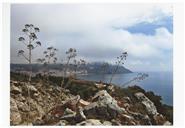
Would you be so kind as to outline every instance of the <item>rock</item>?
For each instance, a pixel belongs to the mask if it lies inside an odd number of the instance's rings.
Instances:
[[[90,119],[86,120],[76,124],[77,126],[81,125],[84,126],[97,125],[101,125],[103,124],[99,121],[101,120],[93,119]]]
[[[63,104],[70,104],[74,106],[76,106],[80,99],[80,96],[78,95],[76,96],[74,96],[64,102]]]
[[[147,111],[149,115],[154,115],[158,114],[157,110],[153,102],[148,99],[143,93],[139,92],[137,93],[135,93],[135,95],[140,102],[141,100],[141,103],[145,106]]]
[[[99,89],[107,87],[105,86],[107,85],[105,85],[101,83],[95,83],[95,86]]]
[[[34,122],[33,120],[33,125],[44,125],[44,123],[42,119],[37,118]]]
[[[113,119],[111,120],[112,124],[113,125],[117,125],[121,126],[122,125],[120,121],[121,120],[117,120]]]
[[[11,93],[15,94],[19,94],[23,92],[22,91],[20,88],[13,85],[11,87]]]
[[[163,125],[166,121],[166,120],[162,114],[157,114],[153,116],[153,117],[155,124],[159,125]]]
[[[166,123],[165,121],[163,125],[172,125],[172,123],[168,121],[166,121]]]
[[[109,121],[105,121],[104,120],[103,125],[107,126],[111,126],[113,124]]]
[[[148,115],[143,115],[145,116],[141,116],[140,120],[141,119],[140,123],[141,121],[141,124],[148,125],[152,125],[151,119],[150,119]]]
[[[133,119],[135,118],[131,115],[127,114],[123,114],[119,116],[119,120],[122,125],[136,125],[136,119]]]
[[[108,94],[107,91],[103,90],[101,91],[99,91],[92,99],[93,102],[91,103],[87,106],[85,106],[83,111],[85,115],[87,118],[106,119],[110,119],[115,118],[120,114],[126,111],[125,110],[124,108],[120,108],[117,103],[117,101]]]
[[[28,85],[28,86],[30,93],[34,93],[38,92],[36,88],[32,85]]]
[[[56,125],[61,126],[66,126],[69,122],[65,120],[61,120],[57,123],[56,124]]]
[[[29,110],[29,108],[27,104],[19,101],[16,101],[17,106],[20,111],[24,112],[28,112]]]
[[[44,108],[40,106],[35,100],[30,98],[31,99],[29,99],[27,104],[29,104],[30,108],[29,113],[30,119],[34,120],[37,118],[35,117],[40,118],[45,114],[45,111],[42,109]]]
[[[148,115],[144,115],[140,113],[133,113],[131,114],[134,118],[135,119],[140,121],[140,124],[145,125],[152,125],[151,121]]]
[[[131,101],[129,97],[123,97],[123,98],[127,103],[131,103]]]
[[[78,110],[77,108],[76,112],[73,111],[67,108],[67,112],[64,112],[64,116],[63,116],[59,119],[62,119],[71,122],[69,123],[73,125],[80,122],[86,120],[86,116],[84,114],[82,110],[82,107],[80,106],[78,106]]]
[[[85,106],[89,105],[91,103],[89,102],[88,102],[82,99],[79,100],[80,105],[84,107]]]
[[[28,125],[29,122],[32,125],[57,125],[61,126],[72,125],[106,125],[104,126],[114,125],[172,125],[165,117],[157,112],[157,110],[153,103],[142,93],[135,93],[138,102],[135,105],[135,100],[132,102],[132,98],[128,97],[127,93],[124,94],[125,97],[117,95],[114,95],[116,93],[110,93],[115,96],[113,97],[106,90],[102,90],[96,93],[93,98],[86,100],[80,99],[79,95],[75,96],[69,92],[65,89],[57,86],[44,86],[38,83],[34,86],[24,82],[11,81],[11,87],[10,112],[10,117],[11,125]],[[30,92],[30,96],[28,96],[28,87]],[[30,105],[30,111],[28,105]],[[104,88],[108,89],[107,86]]]
[[[109,90],[112,92],[116,91],[115,90],[113,85],[108,85],[107,88]]]
[[[134,118],[132,116],[124,114],[122,114],[122,117],[126,119],[127,120],[134,120]]]
[[[18,81],[15,81],[11,80],[10,83],[13,84],[18,84]]]
[[[76,121],[76,113],[72,113],[74,114],[63,115],[65,116],[59,117],[60,120],[64,120],[68,121],[72,124],[74,124]]]
[[[15,96],[14,94],[14,99],[15,97],[16,101],[25,102],[26,100],[27,99],[23,96],[21,95],[23,94],[16,94]]]
[[[64,116],[66,115],[73,114],[77,114],[75,112],[68,108],[66,108],[64,112]]]
[[[86,116],[84,115],[83,108],[80,106],[78,106],[78,108],[76,116],[77,120],[80,121],[86,120]]]
[[[123,106],[127,111],[130,107],[131,106],[127,103],[124,103]]]
[[[10,98],[10,119],[11,125],[17,125],[21,123],[22,119],[17,106],[16,101],[12,98]]]
[[[45,124],[50,124],[52,122],[58,122],[60,120],[66,120],[71,122],[69,123],[73,123],[76,122],[76,117],[77,103],[79,102],[80,96],[78,95],[76,96],[71,98],[67,100],[61,104],[57,105],[50,109],[48,113],[44,113],[46,114],[41,118],[44,120]],[[70,114],[71,113],[73,114]]]

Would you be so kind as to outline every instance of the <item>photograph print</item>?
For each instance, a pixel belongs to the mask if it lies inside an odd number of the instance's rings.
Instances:
[[[98,126],[117,126],[164,125],[173,125],[173,4],[159,4],[153,3],[143,4],[129,4],[125,3],[119,4],[64,4],[60,4],[11,4],[10,9],[10,102],[10,125],[41,126],[83,126],[81,125],[89,126],[93,125]]]

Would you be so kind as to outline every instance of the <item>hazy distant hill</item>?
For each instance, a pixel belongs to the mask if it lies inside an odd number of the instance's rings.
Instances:
[[[110,65],[104,69],[102,69],[102,66],[103,64],[99,62],[95,62],[97,63],[90,63],[84,66],[80,66],[76,69],[79,70],[85,70],[89,73],[95,73],[99,74],[103,73],[103,72],[108,74],[113,72],[116,67],[116,65]],[[30,69],[30,65],[28,64],[10,64],[10,70],[13,71],[29,71]],[[52,64],[48,65],[49,70],[50,69],[57,70],[63,70],[64,66],[65,65],[59,64]],[[32,64],[32,70],[33,72],[37,72],[45,68],[43,65],[39,64]],[[119,66],[118,71],[117,69],[117,73],[131,73],[133,72],[123,66]],[[69,69],[74,70],[75,70],[75,66],[71,64],[70,66],[69,64]]]

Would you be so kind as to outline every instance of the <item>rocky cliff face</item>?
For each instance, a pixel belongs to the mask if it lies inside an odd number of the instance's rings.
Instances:
[[[163,115],[158,112],[153,102],[148,98],[141,92],[134,93],[132,97],[125,92],[124,97],[118,97],[112,94],[115,91],[114,86],[109,87],[101,86],[96,83],[93,83],[97,90],[94,95],[87,97],[85,101],[81,95],[76,95],[69,90],[56,86],[50,85],[50,86],[39,83],[33,83],[29,84],[25,82],[11,81],[11,88],[10,111],[10,120],[11,125],[172,125]],[[141,106],[142,110],[137,109],[136,106]],[[68,85],[69,89],[71,87]]]

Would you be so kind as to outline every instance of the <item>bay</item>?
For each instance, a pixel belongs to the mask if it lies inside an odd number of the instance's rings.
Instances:
[[[131,80],[135,77],[136,77],[138,73],[117,74],[115,74],[113,79],[112,82],[113,83],[119,86],[124,87],[136,85],[141,87],[147,91],[152,91],[156,94],[161,96],[162,98],[162,102],[168,105],[174,106],[173,105],[173,72],[143,72],[146,73],[150,76],[143,80],[144,81],[136,82],[136,81],[126,85],[123,84],[126,83],[130,80]],[[80,79],[82,79],[94,81],[101,81],[109,83],[111,75],[112,74],[104,74],[106,75],[98,74],[89,74],[87,75],[81,75],[77,77]]]

